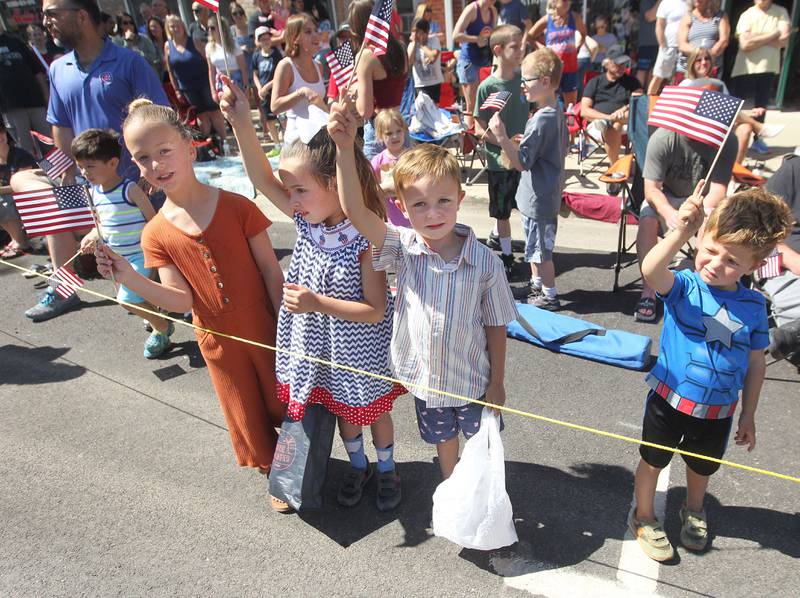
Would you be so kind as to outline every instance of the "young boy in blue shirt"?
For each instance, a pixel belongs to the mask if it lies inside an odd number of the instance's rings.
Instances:
[[[495,114],[489,122],[489,128],[495,139],[506,154],[515,172],[522,172],[516,195],[516,205],[522,216],[523,229],[525,233],[525,259],[530,263],[531,275],[528,303],[547,310],[558,310],[561,305],[556,291],[553,255],[563,183],[564,161],[568,145],[568,137],[563,115],[557,104],[556,94],[561,80],[562,62],[550,48],[542,48],[527,55],[522,64],[521,86],[527,101],[537,103],[537,111],[527,122],[518,148],[512,141],[501,114]]]
[[[649,388],[641,438],[646,441],[719,459],[723,458],[740,392],[742,405],[734,442],[753,450],[756,440],[754,417],[766,368],[764,350],[769,344],[767,314],[763,296],[741,285],[740,277],[752,273],[785,237],[793,220],[790,210],[778,197],[756,188],[723,199],[709,217],[697,246],[694,271],[670,271],[667,266],[678,251],[703,225],[702,179],[693,193],[679,208],[677,226],[642,260],[642,275],[664,300],[665,314],[658,361],[647,377]],[[673,453],[642,445],[635,480],[635,505],[628,515],[628,525],[644,551],[653,560],[664,561],[674,557],[674,549],[654,514],[654,496],[659,473],[670,462]],[[709,539],[703,502],[710,475],[720,467],[718,463],[685,456],[687,480],[687,498],[679,513],[682,523],[680,541],[686,549],[701,552]]]

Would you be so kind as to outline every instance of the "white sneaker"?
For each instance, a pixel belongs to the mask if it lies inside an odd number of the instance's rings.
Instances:
[[[785,127],[784,125],[774,124],[763,125],[761,132],[759,134],[759,138],[771,138],[777,136]]]

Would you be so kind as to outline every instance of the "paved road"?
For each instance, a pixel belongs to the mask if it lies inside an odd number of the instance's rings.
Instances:
[[[631,498],[636,447],[510,416],[505,434],[508,483],[521,542],[514,547],[488,554],[464,550],[430,534],[431,496],[440,478],[429,447],[418,438],[410,400],[403,398],[396,405],[397,455],[404,480],[404,501],[394,514],[377,513],[372,489],[359,507],[348,511],[335,505],[335,481],[345,470],[345,453],[336,441],[327,490],[328,507],[318,514],[281,516],[269,510],[263,477],[235,467],[223,420],[190,330],[179,329],[176,346],[166,358],[151,363],[140,357],[145,334],[139,321],[110,303],[87,297],[82,310],[46,323],[32,324],[21,315],[33,298],[33,283],[7,268],[0,268],[0,480],[0,596],[146,595],[275,595],[312,596],[549,595],[789,595],[800,585],[800,518],[795,484],[726,469],[713,479],[708,502],[713,538],[712,549],[699,557],[680,550],[677,564],[660,567],[642,558],[632,541],[625,541],[625,517]],[[509,341],[507,387],[511,406],[636,437],[645,393],[642,374],[547,352],[516,341]],[[573,314],[610,326],[656,336],[658,328],[635,324],[630,316],[637,295],[634,288],[611,294],[610,255],[566,250],[556,254],[560,290]],[[797,428],[791,424],[799,414],[800,378],[786,363],[770,365],[758,417],[759,447],[752,455],[733,447],[730,459],[797,475],[800,470]],[[662,488],[670,537],[679,535],[677,511],[683,496],[683,465],[676,462]],[[294,240],[293,226],[278,221],[273,228],[274,243],[285,266]],[[110,282],[92,281],[89,287],[108,293]]]

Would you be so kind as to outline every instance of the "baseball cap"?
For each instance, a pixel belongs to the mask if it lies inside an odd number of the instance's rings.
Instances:
[[[254,36],[255,40],[259,40],[260,36],[266,33],[270,34],[271,33],[269,28],[265,26],[260,26],[255,29]]]
[[[630,63],[631,60],[629,56],[625,54],[619,46],[613,46],[606,52],[606,58],[610,60],[619,65],[624,64]]]

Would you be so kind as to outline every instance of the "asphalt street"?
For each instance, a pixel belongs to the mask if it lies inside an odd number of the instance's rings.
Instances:
[[[270,510],[263,476],[236,467],[222,416],[190,329],[179,327],[171,353],[152,362],[140,356],[146,335],[141,322],[109,302],[85,295],[81,310],[37,325],[22,316],[39,292],[14,269],[0,268],[0,596],[495,596],[663,595],[668,596],[788,596],[800,588],[800,520],[797,484],[724,467],[712,480],[707,502],[712,540],[710,549],[698,556],[679,547],[676,562],[658,566],[644,558],[626,534],[625,518],[631,502],[636,446],[510,415],[504,433],[508,485],[520,543],[491,553],[464,550],[430,533],[431,497],[440,480],[433,449],[419,439],[410,397],[399,398],[393,413],[396,426],[396,455],[403,480],[404,502],[390,515],[375,509],[373,485],[357,508],[344,510],[335,503],[336,483],[347,467],[341,441],[335,440],[323,512],[282,516]],[[646,389],[642,373],[557,354],[510,339],[506,383],[510,407],[637,437]],[[635,267],[623,271],[626,288],[612,294],[612,254],[567,249],[555,254],[559,289],[569,315],[656,338],[661,326],[634,323],[632,314],[637,295]],[[800,416],[800,376],[788,363],[770,364],[757,416],[758,445],[753,454],[732,446],[727,456],[734,461],[794,475],[800,474],[800,434],[794,420]],[[661,487],[668,535],[677,542],[685,481],[683,464],[676,459]],[[270,231],[283,266],[287,267],[294,238],[293,225],[277,221]],[[110,294],[111,282],[93,279],[88,288]],[[522,285],[527,273],[520,263],[514,282]],[[14,263],[30,264],[44,259],[23,256]]]

